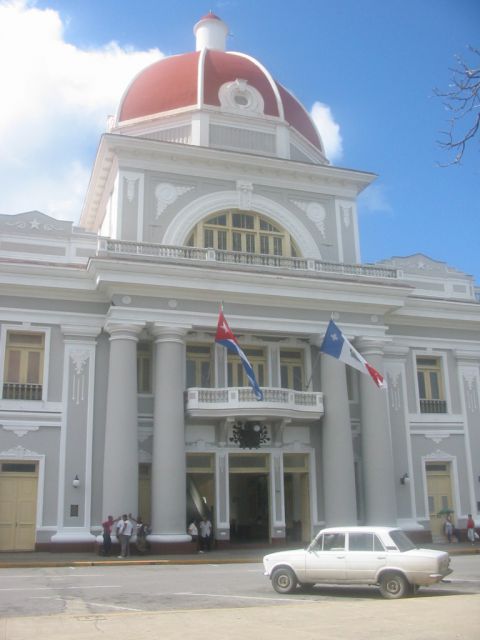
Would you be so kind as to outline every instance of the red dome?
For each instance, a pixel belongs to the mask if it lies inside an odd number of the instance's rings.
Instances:
[[[206,49],[204,53],[199,51],[165,58],[149,66],[136,77],[127,90],[121,102],[118,114],[118,122],[147,117],[177,109],[196,106],[201,109],[204,105],[220,106],[219,89],[223,84],[240,79],[245,80],[261,93],[264,103],[264,114],[268,116],[281,117],[317,148],[322,150],[322,145],[315,127],[308,114],[299,101],[281,85],[273,80],[266,70],[253,58],[237,53]],[[199,77],[201,85],[199,90]]]

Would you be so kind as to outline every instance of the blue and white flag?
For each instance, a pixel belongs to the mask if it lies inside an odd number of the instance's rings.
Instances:
[[[247,357],[239,345],[225,318],[222,307],[220,307],[217,329],[215,337],[215,342],[224,346],[231,352],[237,355],[241,360],[243,367],[257,400],[264,400],[263,392],[258,385],[254,371]]]
[[[383,376],[373,367],[364,358],[351,344],[334,322],[330,320],[324,339],[320,348],[321,352],[331,356],[355,368],[364,374],[368,374],[379,388],[386,389],[386,383]]]

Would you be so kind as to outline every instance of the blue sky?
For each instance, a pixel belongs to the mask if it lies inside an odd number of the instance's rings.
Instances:
[[[294,92],[309,111],[318,103],[326,110],[334,165],[375,172],[380,177],[360,198],[359,216],[363,262],[420,252],[480,278],[480,260],[477,246],[480,227],[480,159],[478,139],[469,147],[460,166],[440,167],[450,158],[436,145],[448,116],[433,88],[448,88],[456,53],[468,57],[467,45],[479,46],[480,6],[479,0],[297,0],[294,4],[270,0],[184,0],[177,2],[158,0],[135,2],[116,0],[0,0],[0,79],[4,89],[0,109],[0,173],[3,177],[0,193],[0,213],[15,213],[36,208],[61,218],[77,220],[100,134],[132,75],[158,57],[194,50],[193,24],[211,8],[230,26],[229,49],[247,53],[259,59],[281,83]]]

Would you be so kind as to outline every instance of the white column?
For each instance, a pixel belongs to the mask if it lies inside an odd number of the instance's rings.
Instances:
[[[361,374],[360,379],[361,428],[362,457],[365,501],[365,520],[368,525],[397,525],[397,509],[396,505],[394,464],[386,390],[377,388],[370,376]],[[378,341],[360,338],[357,342],[359,350],[368,362],[383,375],[384,370],[383,353],[382,345]]]
[[[324,415],[322,423],[322,473],[325,519],[327,525],[355,525],[357,521],[357,512],[355,482],[353,445],[346,376],[345,364],[328,355],[321,354],[321,386],[324,397]]]
[[[155,390],[152,468],[152,533],[149,537],[149,541],[163,543],[174,543],[191,541],[190,536],[186,534],[186,467],[184,409],[184,370],[185,350],[184,339],[187,329],[182,327],[155,326],[152,332],[155,337]]]
[[[110,514],[117,516],[123,513],[131,513],[136,516],[138,509],[138,423],[137,400],[137,344],[142,325],[112,324],[105,328],[110,334],[110,349],[107,394],[103,483],[103,515]]]

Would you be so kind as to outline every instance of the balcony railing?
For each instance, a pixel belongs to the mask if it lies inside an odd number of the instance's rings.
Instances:
[[[447,413],[447,404],[445,400],[433,399],[420,399],[420,410],[422,414],[434,414]]]
[[[269,415],[274,416],[300,415],[306,419],[313,419],[320,418],[323,414],[323,394],[319,392],[309,392],[278,388],[262,388],[264,396],[263,401],[258,401],[250,387],[233,387],[231,388],[191,388],[186,391],[186,412],[191,415],[198,415],[207,414],[212,416],[219,415]]]
[[[322,261],[315,259],[258,254],[192,247],[172,246],[149,243],[141,243],[100,238],[96,255],[132,258],[146,258],[156,261],[174,260],[189,261],[199,261],[207,263],[216,263],[266,269],[271,268],[291,271],[292,275],[309,273],[314,274],[337,274],[344,275],[394,279],[398,278],[398,271],[394,269],[372,265],[348,264]]]
[[[3,399],[16,400],[42,400],[42,385],[40,384],[5,383],[3,385]]]

